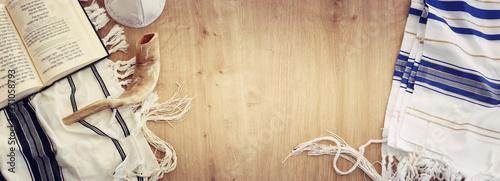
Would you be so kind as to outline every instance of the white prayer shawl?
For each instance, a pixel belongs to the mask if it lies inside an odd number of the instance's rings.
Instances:
[[[11,145],[2,145],[7,143],[1,142],[0,153],[10,153],[8,149],[15,147],[15,173],[8,171],[12,167],[2,165],[2,175],[9,180],[92,180],[137,179],[141,175],[150,176],[153,169],[159,165],[140,129],[142,124],[132,112],[129,107],[122,107],[103,111],[91,116],[80,122],[67,126],[61,122],[63,117],[82,107],[95,101],[101,99],[119,96],[123,90],[117,83],[112,80],[113,76],[106,64],[108,60],[104,60],[55,83],[51,87],[36,95],[31,100],[26,100],[16,103],[16,113],[17,120],[6,118],[7,112],[3,109],[0,118],[1,129],[5,129],[2,133],[10,132],[6,123],[17,121],[16,132],[17,144]],[[6,156],[0,157],[1,163],[7,163]],[[7,141],[9,138],[0,138]]]
[[[311,155],[335,154],[334,169],[340,175],[349,174],[353,169],[343,173],[336,166],[337,159],[341,157],[354,163],[375,180],[429,180],[433,178],[440,180],[500,180],[500,10],[500,1],[459,0],[412,0],[400,52],[396,63],[392,87],[387,107],[382,140],[366,143],[382,142],[382,175],[378,175],[363,156],[365,144],[357,151],[350,147],[338,136],[320,138],[301,144],[295,148],[289,156],[294,156],[306,151]],[[336,142],[333,146],[318,144],[322,139]]]
[[[500,80],[500,52],[498,48],[500,44],[500,2],[470,1],[449,1],[425,0],[425,7],[420,15],[424,23],[419,24],[426,30],[416,29],[417,32],[405,31],[405,36],[416,34],[416,41],[422,41],[421,46],[412,47],[405,71],[400,82],[396,71],[394,85],[401,84],[400,88],[392,88],[400,91],[396,96],[395,91],[391,92],[391,99],[388,108],[388,115],[394,116],[386,118],[386,127],[384,131],[388,131],[388,146],[394,148],[417,154],[423,159],[438,160],[442,166],[446,167],[447,180],[453,179],[460,180],[461,176],[468,180],[487,180],[500,179],[500,121],[499,96]],[[393,102],[396,97],[395,109],[391,115],[389,108]],[[411,4],[422,4],[416,1]],[[410,12],[418,10],[413,8]]]

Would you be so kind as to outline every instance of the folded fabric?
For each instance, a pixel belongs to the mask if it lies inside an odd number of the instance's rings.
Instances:
[[[414,31],[405,31],[405,36],[409,34],[416,34],[416,39],[422,42],[420,48],[412,49],[411,54],[415,52],[416,56],[414,61],[410,72],[405,71],[400,83],[402,85],[396,98],[401,104],[397,102],[391,118],[386,118],[390,126],[385,129],[389,132],[387,146],[416,154],[423,159],[438,161],[442,168],[429,169],[426,173],[434,176],[445,173],[443,177],[447,180],[459,180],[463,177],[467,180],[485,180],[500,179],[500,151],[500,143],[499,100],[498,84],[500,79],[500,73],[496,70],[500,68],[500,52],[496,50],[500,43],[500,3],[496,2],[472,1],[449,1],[425,0],[425,7],[422,11],[425,30],[421,33],[421,29]],[[419,4],[423,2],[412,2],[412,4]],[[391,94],[391,98],[397,95]],[[395,74],[396,80],[399,75]]]
[[[351,148],[339,137],[332,133],[332,137],[323,137],[301,144],[295,148],[289,156],[308,151],[308,155],[322,155],[327,154],[336,155],[334,162],[335,171],[342,175],[349,174],[353,169],[343,172],[336,167],[336,162],[340,157],[352,162],[374,180],[493,180],[500,180],[500,70],[500,51],[497,50],[500,44],[500,2],[492,1],[462,0],[412,0],[409,12],[400,51],[396,63],[391,90],[386,112],[382,140],[371,140],[367,143],[382,143],[382,175],[377,174],[372,165],[368,164],[363,155],[365,144],[357,151]],[[335,145],[320,145],[318,141],[333,141]]]
[[[128,178],[142,176],[151,176],[146,173],[159,165],[149,147],[148,143],[140,130],[141,122],[136,120],[128,107],[124,107],[100,112],[78,123],[67,126],[61,122],[62,117],[69,114],[80,107],[97,100],[120,95],[123,90],[118,86],[110,86],[114,84],[111,79],[104,77],[111,77],[104,61],[95,64],[90,67],[59,81],[46,90],[36,95],[31,99],[25,99],[16,103],[13,116],[8,116],[8,111],[4,109],[0,118],[1,128],[6,129],[12,124],[17,143],[7,146],[2,146],[1,153],[9,153],[10,148],[14,148],[14,162],[12,167],[2,167],[2,173],[7,180],[112,180],[116,178]],[[0,157],[1,163],[7,163],[6,157]]]

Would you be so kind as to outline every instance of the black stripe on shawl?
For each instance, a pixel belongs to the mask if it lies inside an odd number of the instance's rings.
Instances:
[[[126,155],[119,142],[119,141],[109,136],[101,130],[94,126],[84,120],[80,121],[79,123],[82,125],[90,129],[100,136],[104,136],[111,139],[113,143],[117,149],[123,161],[126,157]]]
[[[110,96],[110,94],[99,73],[95,67],[95,66],[93,63],[90,67],[99,84],[100,84],[101,89],[103,92],[106,98]],[[129,136],[130,134],[128,127],[122,117],[120,113],[116,108],[111,108],[111,111],[113,111],[116,109],[115,119],[116,118],[124,133],[125,137]]]
[[[28,169],[28,171],[30,174],[31,180],[34,180],[33,175],[32,169],[26,155],[25,154],[20,144],[19,136],[16,135],[15,137],[16,141],[16,145],[18,146],[19,151],[23,157]],[[16,122],[11,121],[17,119],[14,115],[14,114],[15,113],[7,108],[3,111],[10,125],[14,126],[14,130],[18,130],[17,126],[14,124],[17,124],[17,120]],[[14,106],[14,104],[11,105]]]
[[[118,140],[112,138],[105,133],[101,130],[94,126],[84,120],[79,121],[80,124],[88,128],[97,134],[111,139],[122,159],[123,160],[125,159],[126,155]],[[70,74],[70,76],[67,76],[68,81],[70,85],[71,89],[70,99],[73,110],[73,112],[76,112],[78,110],[75,98],[75,96],[76,88]]]
[[[70,101],[72,106],[73,112],[76,112],[78,108],[77,107],[75,97],[76,88],[72,78],[71,75],[66,77],[68,78],[67,79],[71,88]]]
[[[29,98],[22,99],[24,100],[19,101],[9,109],[9,121],[11,121],[14,126],[18,142],[19,148],[22,153],[29,168],[32,179],[39,180],[64,180],[60,167],[55,158],[56,154],[51,142],[43,128],[41,126],[37,118],[33,108],[29,104]]]
[[[124,133],[125,137],[130,136],[130,133],[127,125],[123,119],[119,111],[115,108],[111,108],[111,111],[116,111],[115,117],[117,121],[121,127]],[[110,96],[110,94],[99,73],[95,67],[93,63],[91,66],[90,66],[97,80],[100,85],[101,89],[103,92],[106,98]],[[125,153],[121,154],[121,151],[120,154],[121,158],[122,156],[122,160],[124,160],[126,156]],[[118,144],[120,143],[116,140],[112,138],[114,145]],[[141,177],[137,177],[139,181],[142,181],[145,180]]]
[[[45,131],[40,124],[38,119],[37,118],[35,111],[32,105],[28,99],[23,100],[24,104],[23,106],[29,114],[32,120],[33,120],[32,123],[35,128],[39,134],[41,139],[42,145],[44,145],[44,151],[46,154],[51,165],[56,180],[64,180],[64,178],[60,167],[56,159],[56,151],[51,140],[48,137]]]
[[[3,176],[1,172],[0,173],[0,181],[6,181],[5,177]]]

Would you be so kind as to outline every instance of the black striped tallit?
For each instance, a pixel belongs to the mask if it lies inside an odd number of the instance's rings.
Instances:
[[[60,167],[55,158],[56,154],[53,144],[41,126],[39,121],[32,106],[29,102],[29,97],[17,102],[11,107],[13,109],[5,109],[4,113],[6,116],[10,124],[14,125],[18,148],[21,153],[28,168],[32,180],[53,181],[64,180]]]

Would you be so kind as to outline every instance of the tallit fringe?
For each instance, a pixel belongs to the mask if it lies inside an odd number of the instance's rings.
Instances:
[[[373,143],[385,143],[385,140],[371,140],[360,147],[358,151],[349,146],[342,138],[329,131],[328,132],[333,136],[317,138],[307,142],[298,145],[293,150],[285,159],[283,163],[291,156],[297,156],[306,150],[308,156],[334,155],[333,167],[337,174],[342,175],[347,175],[351,173],[358,167],[367,175],[372,179],[376,181],[389,180],[402,181],[400,180],[412,181],[416,180],[421,181],[428,181],[432,179],[451,181],[459,181],[465,178],[458,172],[458,171],[450,166],[450,164],[434,159],[422,157],[420,154],[412,153],[407,153],[404,155],[393,156],[395,155],[387,156],[381,163],[385,173],[389,174],[383,176],[379,174],[370,162],[363,155],[366,147]],[[348,171],[340,171],[337,166],[338,159],[341,157],[354,164]],[[321,141],[330,141],[335,143],[335,145],[329,145],[317,144]],[[396,171],[391,169],[396,166]]]
[[[164,152],[165,156],[158,160],[159,164],[157,168],[152,169],[149,180],[156,181],[163,177],[164,174],[173,171],[177,165],[177,160],[176,153],[172,146],[154,134],[147,126],[146,121],[165,122],[172,126],[171,122],[179,122],[187,117],[192,106],[191,101],[195,98],[177,98],[183,88],[183,84],[178,84],[178,89],[170,99],[162,103],[157,103],[159,98],[156,92],[149,95],[147,99],[140,103],[132,107],[134,112],[140,114],[140,119],[143,126],[141,130],[149,144],[153,146],[158,151]],[[104,60],[112,75],[114,80],[121,86],[125,86],[130,83],[130,79],[122,80],[134,74],[136,60],[135,56],[127,61],[118,61],[114,62],[108,59]],[[109,54],[121,51],[126,53],[129,45],[126,41],[126,37],[124,33],[124,28],[116,24],[102,40],[105,46],[109,46],[108,50]],[[90,6],[84,8],[87,14],[91,20],[96,30],[98,30],[105,26],[109,21],[104,8],[100,8],[94,0]],[[137,176],[146,176],[144,175],[134,175]]]
[[[432,179],[436,180],[455,181],[460,181],[465,179],[463,175],[454,168],[448,163],[435,159],[423,157],[419,153],[410,152],[403,155],[395,156],[391,156],[391,158],[387,165],[383,165],[383,168],[387,174],[386,178],[392,180],[409,180],[428,181]],[[393,166],[395,166],[397,170],[392,170]],[[388,157],[383,159],[388,159]]]
[[[154,134],[147,126],[146,121],[165,122],[172,126],[171,122],[179,122],[187,117],[192,106],[193,106],[191,102],[194,98],[189,98],[186,96],[178,99],[178,97],[183,87],[183,83],[180,84],[178,84],[178,89],[170,99],[162,103],[158,103],[159,98],[157,93],[155,92],[151,94],[143,101],[141,103],[131,107],[133,112],[140,114],[140,119],[143,125],[141,129],[147,141],[151,145],[158,151],[164,152],[165,156],[158,160],[159,166],[152,171],[149,180],[157,180],[163,177],[163,174],[173,171],[177,165],[177,159],[175,150],[171,145]],[[122,79],[126,78],[131,75],[133,75],[136,61],[135,57],[134,57],[127,61],[115,61],[117,62],[108,61],[106,66],[110,68],[115,79],[120,85],[125,86],[130,83],[130,79],[123,81]]]
[[[193,106],[191,102],[195,97],[188,98],[188,96],[183,97],[178,99],[178,97],[183,88],[184,83],[178,83],[178,88],[172,97],[168,100],[162,103],[158,103],[156,102],[159,98],[156,92],[151,94],[142,104],[142,109],[147,109],[147,112],[141,112],[147,114],[143,114],[143,120],[158,122],[165,122],[172,126],[171,122],[179,122],[183,120],[188,116],[190,108]]]
[[[178,84],[178,88],[172,97],[168,100],[162,103],[158,103],[159,98],[157,93],[155,92],[149,95],[145,100],[131,108],[134,113],[139,114],[142,126],[141,130],[149,144],[154,147],[156,151],[160,151],[165,154],[163,158],[159,159],[158,158],[159,166],[152,170],[150,180],[157,180],[163,177],[163,174],[173,171],[177,165],[177,159],[175,150],[171,145],[154,134],[147,126],[146,122],[149,121],[168,123],[171,127],[173,122],[179,122],[185,119],[189,114],[190,109],[193,105],[191,102],[195,97],[190,98],[186,96],[181,98],[178,98],[182,90],[184,84],[182,83]],[[115,61],[117,62],[108,61],[106,66],[109,67],[115,80],[124,87],[130,83],[130,79],[124,81],[122,79],[126,78],[134,73],[136,59],[134,57],[127,61]],[[119,72],[125,72],[123,74]]]
[[[89,6],[84,8],[85,11],[89,18],[92,22],[96,31],[104,27],[110,20],[107,16],[104,8],[100,8],[96,2],[95,0],[90,4],[92,5]]]
[[[110,46],[108,52],[111,54],[118,51],[123,51],[121,52],[127,53],[127,48],[128,50],[129,45],[126,41],[126,37],[124,33],[124,28],[116,24],[102,40],[105,45],[106,46]]]
[[[132,57],[130,60],[126,61],[118,61],[114,62],[110,60],[106,62],[106,67],[108,67],[111,72],[111,74],[116,82],[118,84],[121,86],[125,86],[129,84],[131,80],[132,79],[124,79],[134,74],[135,70],[136,57]]]
[[[127,52],[129,45],[126,41],[126,38],[124,34],[124,28],[116,24],[110,31],[102,40],[105,46],[110,46],[109,51],[108,49],[109,55],[118,51]],[[99,7],[95,0],[90,5],[84,8],[85,11],[94,26],[95,30],[99,30],[105,26],[110,20],[107,16],[104,8]]]
[[[165,156],[157,161],[159,161],[159,166],[153,170],[149,180],[155,181],[163,177],[163,174],[173,171],[177,165],[177,159],[175,150],[171,145],[154,134],[147,126],[146,121],[165,122],[172,126],[171,122],[179,122],[187,117],[192,106],[193,106],[191,102],[194,98],[186,98],[188,97],[178,98],[178,97],[183,88],[183,84],[178,84],[178,88],[174,95],[168,100],[162,103],[157,103],[159,98],[156,92],[152,93],[149,97],[136,107],[132,108],[136,113],[140,113],[143,126],[141,129],[147,141],[158,151],[164,152]]]
[[[358,167],[362,170],[372,179],[376,181],[381,181],[382,177],[376,170],[373,166],[363,155],[366,147],[373,143],[379,143],[386,142],[383,140],[369,140],[366,144],[361,146],[358,151],[349,146],[342,138],[333,133],[328,131],[332,136],[330,137],[325,137],[317,138],[307,142],[300,144],[294,148],[292,152],[286,157],[283,163],[291,156],[297,156],[306,150],[308,156],[335,155],[333,162],[333,167],[337,174],[342,175],[347,175],[351,173]],[[341,171],[337,166],[337,162],[340,157],[344,158],[354,164],[348,171]],[[317,144],[321,141],[330,141],[335,143],[335,145],[329,145]]]

